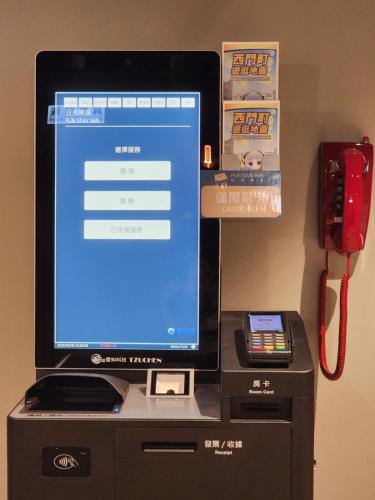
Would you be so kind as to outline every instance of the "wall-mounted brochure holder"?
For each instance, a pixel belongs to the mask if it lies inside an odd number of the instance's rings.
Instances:
[[[281,177],[280,170],[251,169],[241,167],[235,155],[222,154],[222,170],[201,170],[201,216],[205,218],[262,218],[275,219],[281,217]]]
[[[221,218],[235,218],[276,219],[281,216],[280,136],[280,103],[278,96],[279,42],[223,42],[222,63],[223,100],[222,109],[222,155],[220,172],[202,172],[201,181],[201,213],[202,217]]]

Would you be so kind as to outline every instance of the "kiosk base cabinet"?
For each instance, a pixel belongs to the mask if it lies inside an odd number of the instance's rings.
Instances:
[[[124,402],[112,411],[65,411],[47,410],[49,381],[39,384],[45,391],[28,391],[29,396],[47,394],[43,409],[34,410],[22,400],[8,418],[9,500],[254,500],[313,500],[314,371],[302,322],[296,313],[284,313],[293,337],[293,361],[287,366],[271,365],[252,367],[242,360],[240,340],[243,336],[243,314],[222,314],[222,363],[219,380],[196,383],[193,397],[183,399],[171,398],[147,398],[144,379],[129,384]],[[60,392],[68,402],[66,391]]]
[[[290,423],[252,423],[243,428],[232,426],[225,428],[216,427],[196,428],[166,428],[118,427],[114,423],[70,422],[49,423],[19,422],[10,426],[12,452],[10,456],[10,474],[9,492],[11,500],[169,500],[218,499],[291,500],[291,477],[290,470],[292,433]],[[49,449],[48,457],[44,452]]]

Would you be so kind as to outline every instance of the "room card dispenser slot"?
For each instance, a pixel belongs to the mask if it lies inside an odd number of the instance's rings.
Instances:
[[[245,318],[245,329],[244,329],[246,345],[247,360],[250,365],[275,364],[289,365],[292,360],[292,338],[290,329],[285,320],[282,313],[278,312],[247,312]]]

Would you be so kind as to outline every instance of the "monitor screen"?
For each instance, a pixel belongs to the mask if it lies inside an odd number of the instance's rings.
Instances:
[[[200,93],[146,92],[56,92],[54,118],[56,122],[55,173],[55,347],[65,349],[199,349],[199,233],[200,209]]]
[[[218,54],[211,52],[43,52],[37,55],[36,69],[36,366],[42,368],[144,369],[154,367],[177,367],[215,370],[218,366],[219,294],[219,220],[201,218],[200,201],[200,171],[203,167],[204,145],[211,145],[213,168],[219,168],[219,140],[220,102],[219,98],[220,64]]]

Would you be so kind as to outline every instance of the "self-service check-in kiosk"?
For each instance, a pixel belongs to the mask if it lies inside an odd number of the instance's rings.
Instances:
[[[9,500],[100,500],[187,499],[312,500],[314,395],[313,366],[302,320],[296,312],[280,311],[225,312],[219,317],[219,220],[200,219],[199,170],[205,144],[211,146],[210,167],[219,168],[219,62],[216,54],[205,52],[122,53],[43,52],[37,58],[36,171],[36,350],[37,380],[8,418]]]

